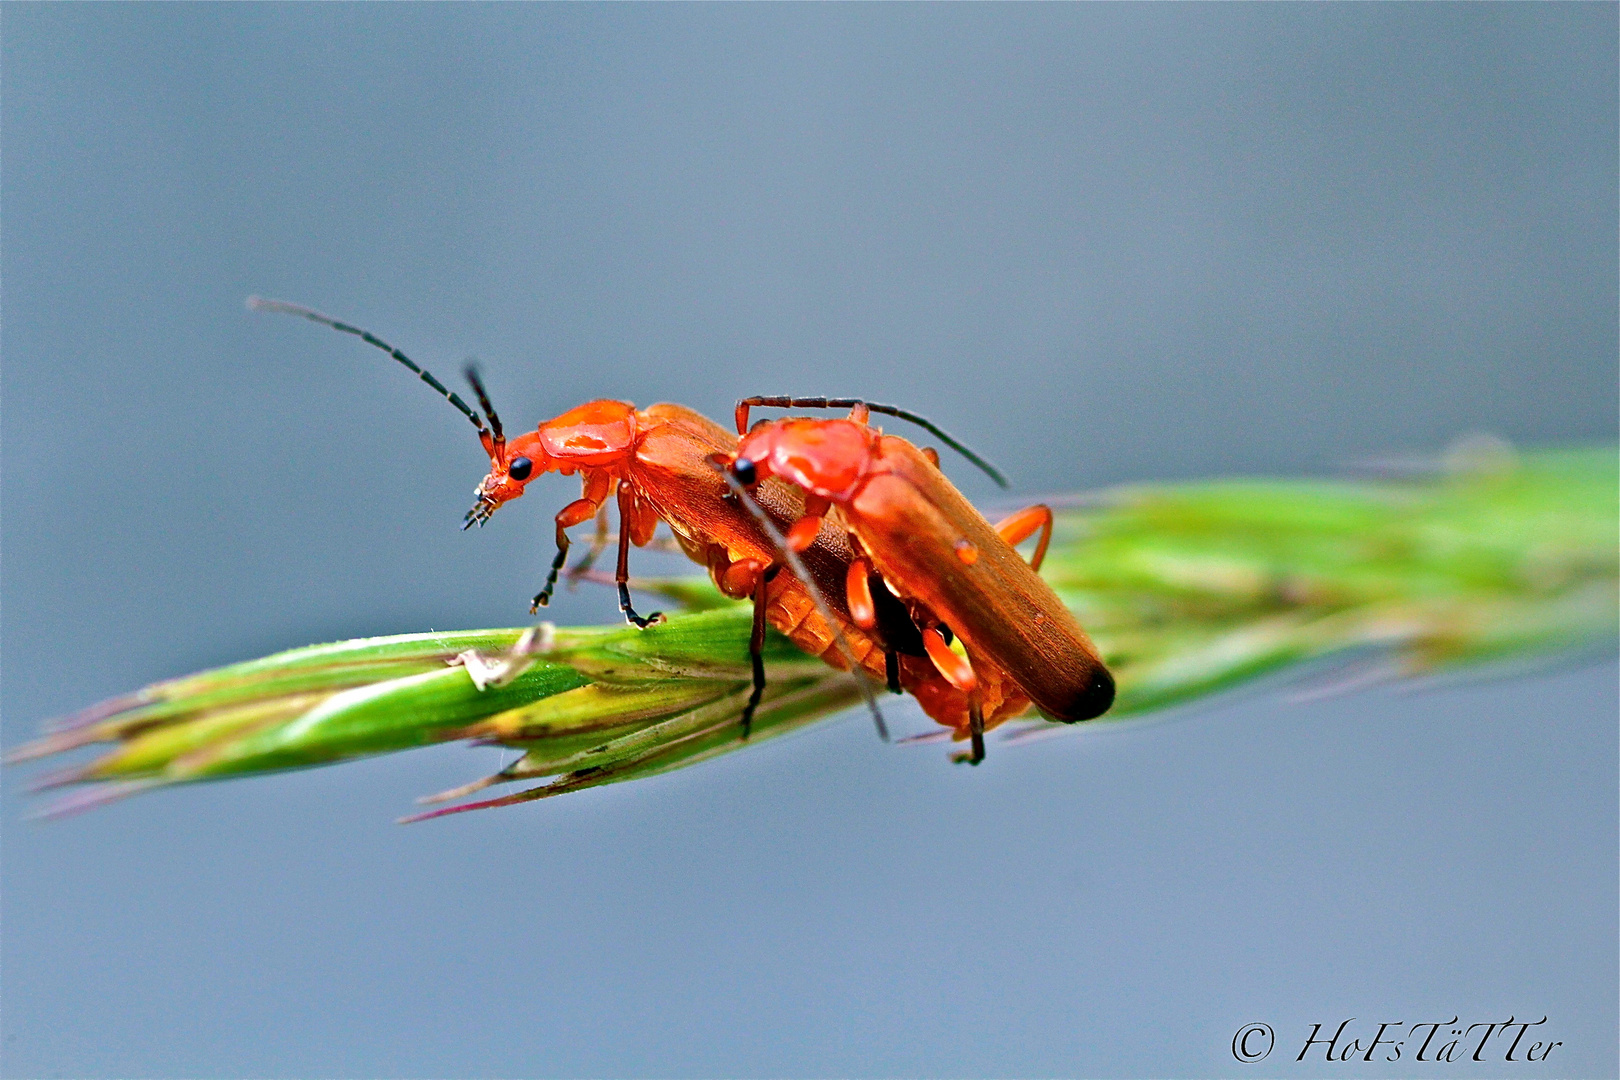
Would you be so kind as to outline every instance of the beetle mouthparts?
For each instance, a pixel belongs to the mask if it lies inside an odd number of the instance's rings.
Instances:
[[[480,495],[478,502],[468,511],[464,518],[463,531],[467,530],[475,524],[482,526],[487,522],[499,505],[485,496]]]

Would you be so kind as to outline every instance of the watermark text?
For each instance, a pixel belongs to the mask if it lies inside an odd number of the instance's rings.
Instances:
[[[1281,1045],[1294,1061],[1363,1062],[1527,1062],[1545,1061],[1563,1041],[1551,1038],[1546,1027],[1549,1017],[1525,1021],[1511,1015],[1504,1020],[1465,1021],[1459,1015],[1445,1021],[1365,1021],[1352,1017],[1337,1023],[1314,1023],[1296,1039],[1277,1035],[1269,1025],[1254,1022],[1238,1029],[1231,1042],[1234,1059],[1250,1063],[1265,1060]]]

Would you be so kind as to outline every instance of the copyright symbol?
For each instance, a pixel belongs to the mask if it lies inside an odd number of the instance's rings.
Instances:
[[[1235,1058],[1240,1061],[1250,1063],[1257,1062],[1267,1057],[1274,1047],[1274,1032],[1268,1025],[1261,1023],[1253,1023],[1243,1027],[1233,1036],[1232,1049]]]

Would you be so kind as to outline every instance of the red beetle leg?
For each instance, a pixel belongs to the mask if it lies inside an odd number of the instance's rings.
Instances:
[[[651,541],[661,520],[656,510],[647,502],[640,498],[635,498],[632,503],[631,524],[631,542],[638,547],[644,547]]]
[[[971,693],[977,688],[977,679],[969,660],[951,650],[937,628],[931,627],[921,632],[925,650],[939,672],[952,686],[965,693]]]
[[[813,544],[819,532],[823,519],[820,515],[802,517],[790,528],[785,538],[790,549],[796,553],[803,552]]]
[[[719,573],[716,582],[722,593],[730,597],[740,599],[754,594],[766,568],[764,564],[755,559],[745,558],[732,563]]]
[[[598,504],[588,499],[582,498],[567,505],[555,517],[557,550],[542,590],[533,597],[530,613],[534,614],[539,607],[547,605],[555,587],[560,571],[566,560],[570,544],[566,529],[590,519],[596,515],[600,508]]]
[[[821,522],[830,509],[831,501],[825,497],[807,493],[804,504],[803,516],[791,527],[786,537],[789,547],[796,553],[805,551],[813,544],[821,526]]]
[[[870,629],[876,625],[876,612],[869,581],[870,567],[864,558],[857,558],[851,562],[848,568],[846,580],[846,598],[852,621],[861,629]]]
[[[1043,562],[1053,532],[1053,514],[1048,506],[1037,504],[1014,513],[996,524],[995,528],[998,534],[1011,545],[1016,546],[1039,529],[1042,534],[1030,562],[1031,567],[1038,570]]]
[[[604,470],[587,470],[581,472],[582,498],[599,505],[604,503],[614,491],[614,478],[611,472]]]

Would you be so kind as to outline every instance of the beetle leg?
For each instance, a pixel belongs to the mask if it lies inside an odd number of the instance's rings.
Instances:
[[[871,587],[871,568],[865,557],[858,557],[850,562],[846,577],[846,599],[852,621],[863,630],[872,630],[878,623],[876,608]],[[885,660],[886,688],[892,693],[903,693],[900,683],[899,653],[894,648],[885,648]]]
[[[757,577],[753,597],[754,605],[752,629],[749,644],[749,651],[752,673],[752,690],[741,717],[742,739],[746,741],[750,735],[753,716],[766,685],[765,671],[763,661],[763,650],[766,622],[766,576],[761,572]]]
[[[1038,571],[1045,557],[1052,534],[1054,521],[1051,509],[1043,504],[1036,504],[1014,513],[996,524],[995,528],[998,534],[1011,545],[1016,546],[1039,529],[1041,536],[1030,562],[1031,567]]]
[[[811,495],[805,498],[803,515],[791,526],[786,535],[787,546],[796,553],[803,552],[813,544],[820,530],[822,522],[831,505],[830,501],[823,497]]]
[[[985,750],[984,737],[985,725],[982,706],[977,692],[970,697],[970,730],[972,757],[969,763],[976,765],[985,758]]]
[[[547,605],[553,593],[560,571],[565,563],[570,544],[566,529],[590,519],[599,511],[599,504],[583,497],[567,505],[555,517],[557,550],[542,590],[532,598],[530,614],[536,613],[539,607]]]
[[[940,464],[940,457],[936,448],[924,446],[919,448],[923,456],[933,465],[938,468]]]
[[[978,695],[975,691],[970,697],[969,712],[969,725],[971,753],[953,755],[953,761],[976,766],[985,759],[984,726],[983,710]]]
[[[590,546],[585,556],[566,572],[571,590],[579,580],[593,568],[595,562],[608,545],[610,536],[607,510],[605,504],[599,508],[596,517],[596,525]]]
[[[977,688],[977,678],[968,659],[952,651],[938,628],[931,627],[922,631],[922,635],[925,651],[940,673],[953,687],[965,693],[971,693]]]
[[[620,526],[617,565],[615,579],[619,596],[620,608],[628,621],[643,629],[665,620],[662,612],[655,612],[644,618],[638,615],[631,604],[628,587],[628,558],[635,511],[633,495],[627,485],[621,485],[617,494]]]
[[[651,504],[640,498],[635,498],[633,505],[631,540],[636,547],[645,547],[652,540],[661,519]]]
[[[759,582],[765,579],[766,566],[758,560],[750,558],[744,558],[725,566],[715,574],[717,586],[724,595],[738,599],[754,596]]]
[[[790,549],[796,552],[802,552],[811,546],[819,532],[823,519],[818,516],[805,516],[797,520],[786,535],[786,542]]]
[[[722,568],[711,566],[717,585],[725,595],[736,597],[751,596],[754,604],[753,620],[749,649],[753,683],[753,689],[741,715],[742,737],[745,741],[750,736],[752,719],[766,684],[763,660],[763,648],[766,623],[766,586],[774,575],[771,569],[756,559],[744,558]]]
[[[864,558],[856,558],[850,562],[846,577],[846,598],[852,621],[863,630],[870,630],[877,623],[875,606],[869,580],[870,566]]]

